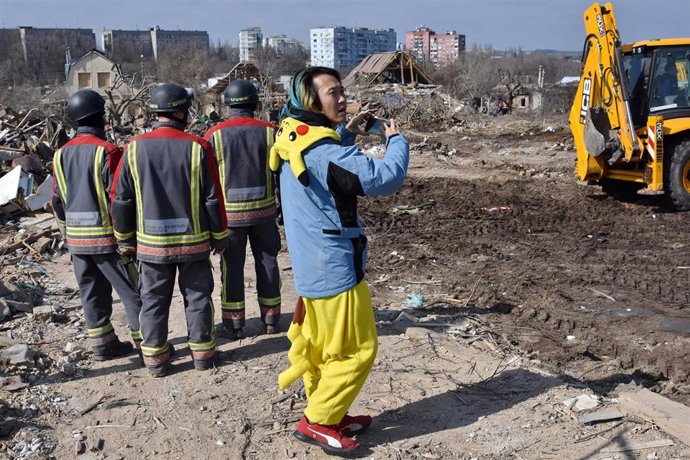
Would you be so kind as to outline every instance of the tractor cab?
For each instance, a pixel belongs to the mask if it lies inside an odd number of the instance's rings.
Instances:
[[[631,111],[634,127],[638,129],[645,126],[650,115],[661,115],[666,120],[677,118],[690,117],[690,94],[688,86],[688,76],[690,72],[690,44],[683,40],[656,40],[622,46],[624,66],[630,89],[630,99]]]

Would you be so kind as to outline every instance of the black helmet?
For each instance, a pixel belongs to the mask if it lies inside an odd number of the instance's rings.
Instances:
[[[256,106],[258,102],[258,95],[257,88],[248,80],[237,79],[232,81],[226,88],[224,92],[224,104],[232,107],[237,106]]]
[[[69,118],[76,122],[105,111],[105,100],[100,94],[95,91],[88,89],[84,89],[76,92],[69,97],[67,105],[67,114]]]
[[[158,86],[152,90],[148,107],[151,112],[158,113],[168,113],[178,111],[185,111],[191,106],[191,102],[193,98],[185,87],[170,83],[165,83]]]

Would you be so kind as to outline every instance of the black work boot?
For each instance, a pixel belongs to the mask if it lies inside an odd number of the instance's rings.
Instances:
[[[229,327],[221,323],[217,330],[217,334],[221,337],[226,338],[232,341],[236,341],[244,338],[243,332],[242,328],[235,328]]]
[[[170,361],[174,354],[174,348],[172,344],[168,343],[168,351],[164,354],[168,355],[167,359],[159,364],[146,364],[146,368],[147,368],[151,376],[155,378],[160,378],[164,377],[169,374],[170,368]]]
[[[196,370],[203,371],[211,369],[214,367],[216,358],[216,354],[212,357],[207,359],[193,359],[194,366]]]
[[[116,338],[115,339],[102,346],[92,348],[93,358],[96,361],[103,361],[128,356],[134,349],[133,345],[129,341],[123,342]]]
[[[264,334],[270,335],[280,333],[279,329],[278,324],[264,324],[263,327]]]

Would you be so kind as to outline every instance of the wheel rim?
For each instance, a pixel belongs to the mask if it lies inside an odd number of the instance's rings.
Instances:
[[[690,194],[690,161],[687,161],[684,166],[683,168],[682,175],[682,180],[683,186],[686,192]]]

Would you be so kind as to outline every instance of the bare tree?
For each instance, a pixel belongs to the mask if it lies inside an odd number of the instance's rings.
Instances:
[[[466,99],[470,99],[481,98],[489,94],[494,87],[500,82],[500,78],[497,72],[497,67],[492,57],[491,53],[480,50],[475,50],[463,53],[458,60],[451,64],[438,70],[434,75],[434,79],[446,87],[450,94],[457,98]]]
[[[146,101],[149,95],[150,90],[154,83],[148,83],[144,79],[144,84],[139,87],[139,89],[135,89],[138,79],[136,75],[127,77],[119,74],[112,83],[110,87],[105,91],[110,113],[112,118],[111,124],[115,127],[122,126],[122,117],[128,110],[132,104],[137,104],[141,107],[145,107]]]
[[[208,78],[212,76],[211,62],[207,52],[193,44],[184,44],[183,45],[169,46],[161,47],[158,54],[158,78],[162,81],[177,83],[187,87],[192,87],[198,90],[202,85],[206,83]]]

